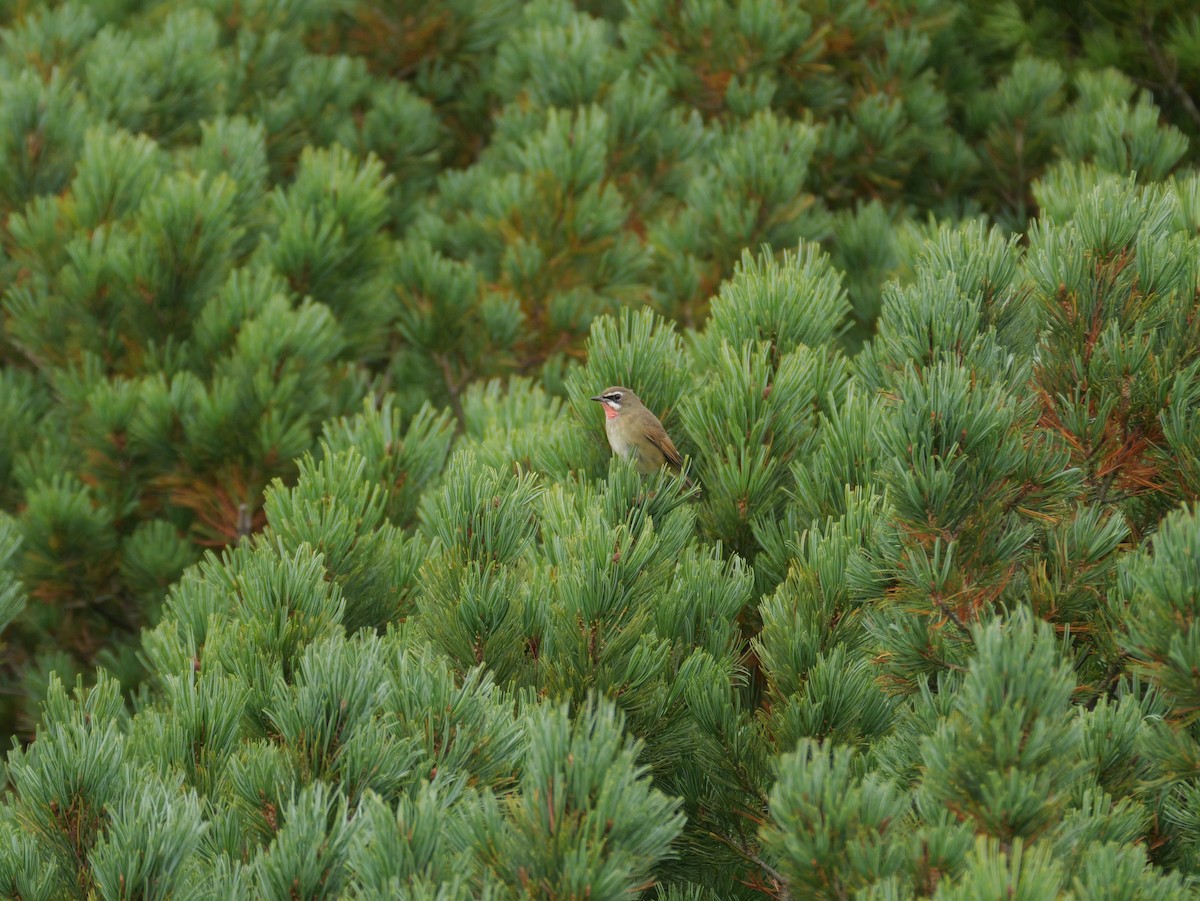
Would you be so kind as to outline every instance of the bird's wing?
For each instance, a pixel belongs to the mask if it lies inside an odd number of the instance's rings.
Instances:
[[[669,466],[675,469],[681,468],[683,462],[681,457],[670,438],[662,428],[650,430],[646,437],[662,454]]]

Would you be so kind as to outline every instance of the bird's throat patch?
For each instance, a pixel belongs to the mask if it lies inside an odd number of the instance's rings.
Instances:
[[[606,404],[604,406],[604,410],[606,418],[610,420],[615,419],[618,415],[619,411]]]

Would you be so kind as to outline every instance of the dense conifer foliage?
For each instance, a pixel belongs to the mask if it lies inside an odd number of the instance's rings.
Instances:
[[[0,728],[13,747],[0,766],[0,897],[19,899],[426,899],[1175,898],[1196,895],[1200,868],[1200,14],[1169,4],[859,0],[344,0],[0,2]],[[610,452],[592,394],[614,383],[634,387],[683,452],[692,485],[665,472],[645,478]]]

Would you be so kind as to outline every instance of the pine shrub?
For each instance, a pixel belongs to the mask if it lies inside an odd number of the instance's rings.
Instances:
[[[0,727],[12,746],[0,768],[0,897],[26,899],[350,898],[354,899],[1171,898],[1196,896],[1200,872],[1200,139],[1200,15],[1174,5],[728,0],[197,1],[0,3]],[[689,476],[641,475],[610,452],[593,395],[612,384],[632,387],[672,434]]]

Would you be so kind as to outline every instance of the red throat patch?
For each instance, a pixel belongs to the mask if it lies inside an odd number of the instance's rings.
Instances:
[[[604,408],[606,419],[615,419],[618,415],[619,411],[614,409],[605,403]]]

